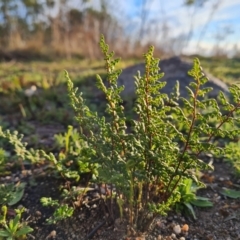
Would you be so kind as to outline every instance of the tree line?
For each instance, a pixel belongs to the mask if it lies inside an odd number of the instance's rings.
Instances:
[[[123,49],[125,57],[139,57],[151,43],[155,46],[156,53],[162,56],[168,54],[172,55],[181,54],[183,49],[188,46],[194,34],[194,14],[209,1],[213,2],[211,14],[208,21],[203,27],[197,44],[200,50],[201,41],[208,29],[208,25],[216,13],[221,1],[207,0],[182,0],[186,10],[192,9],[192,15],[189,15],[189,26],[185,26],[188,32],[179,36],[172,37],[171,33],[174,31],[168,23],[167,14],[162,5],[164,1],[159,1],[159,14],[158,19],[151,19],[149,12],[146,9],[151,6],[154,0],[143,0],[139,1],[138,10],[139,23],[135,23],[121,10],[115,0],[75,0],[75,5],[71,4],[74,0],[0,0],[0,56],[12,54],[22,56],[37,57],[44,56],[65,57],[69,58],[74,57],[86,57],[91,59],[95,59],[101,56],[98,45],[101,33],[104,35],[106,40],[118,56],[123,56]],[[223,33],[216,43],[217,51],[221,40],[226,42],[226,36],[230,35]],[[93,7],[97,1],[98,7]]]
[[[31,54],[44,53],[53,54],[57,57],[58,56],[70,57],[75,56],[94,58],[98,58],[100,56],[98,44],[100,35],[103,33],[110,45],[127,44],[126,38],[123,37],[124,33],[119,23],[107,9],[107,1],[101,0],[101,5],[99,11],[89,5],[90,0],[79,0],[76,8],[69,6],[69,0],[0,0],[0,42],[2,51],[6,51],[25,52]],[[113,46],[115,50],[119,47]]]

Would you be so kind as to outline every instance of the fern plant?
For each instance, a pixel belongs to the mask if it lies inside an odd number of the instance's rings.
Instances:
[[[5,239],[10,240],[17,240],[26,239],[28,234],[34,230],[26,224],[28,223],[21,221],[22,215],[26,209],[24,208],[19,209],[15,209],[16,215],[12,220],[11,218],[8,222],[7,215],[7,211],[8,209],[5,205],[1,207],[0,220],[0,239],[3,240]]]
[[[61,173],[64,178],[72,178],[79,180],[81,174],[85,171],[95,174],[97,183],[108,184],[109,191],[105,200],[109,212],[110,220],[114,221],[116,218],[127,219],[132,234],[136,231],[145,232],[158,214],[164,215],[178,203],[182,201],[182,190],[187,182],[192,181],[201,187],[205,185],[196,177],[198,172],[212,167],[201,159],[205,153],[210,153],[216,156],[224,156],[225,150],[215,141],[220,138],[236,139],[240,132],[238,128],[223,128],[225,124],[232,126],[239,122],[240,104],[240,88],[236,85],[231,85],[230,90],[232,100],[231,104],[221,91],[218,99],[206,98],[211,89],[203,86],[208,80],[203,73],[198,59],[194,60],[193,68],[188,72],[194,81],[186,87],[190,96],[186,99],[180,96],[178,82],[170,95],[160,92],[166,83],[160,80],[164,73],[159,73],[159,59],[154,58],[154,48],[150,47],[148,51],[144,56],[145,60],[145,72],[142,76],[139,72],[136,78],[136,103],[134,109],[137,118],[131,119],[132,130],[127,132],[127,123],[130,119],[126,117],[121,96],[124,86],[119,86],[117,80],[121,70],[115,70],[116,64],[121,60],[113,58],[114,53],[110,51],[102,36],[100,46],[105,59],[106,73],[106,82],[98,74],[96,86],[104,93],[106,100],[106,117],[100,116],[95,112],[89,109],[81,93],[79,95],[66,71],[69,97],[80,128],[80,134],[75,134],[70,126],[66,135],[57,137],[65,147],[65,151],[56,156],[52,153],[47,153],[43,151],[28,150],[25,143],[21,142],[22,136],[18,136],[17,132],[3,131],[0,126],[0,136],[6,139],[13,144],[17,156],[24,161],[37,162],[43,159],[49,160],[55,166],[55,170]],[[55,217],[61,219],[72,214],[72,208],[62,207],[60,208]],[[68,209],[65,216],[64,209]],[[80,143],[79,148],[75,143]],[[117,206],[119,211],[115,211]]]
[[[133,133],[126,133],[126,119],[122,105],[122,100],[120,96],[123,86],[118,86],[117,81],[120,71],[113,70],[119,59],[112,60],[113,53],[108,53],[108,47],[102,38],[100,44],[106,63],[108,87],[104,85],[103,80],[97,75],[97,87],[104,92],[108,103],[105,110],[109,116],[108,123],[104,117],[100,118],[97,114],[90,111],[81,96],[77,97],[71,81],[67,74],[69,95],[79,123],[83,130],[82,138],[89,143],[92,149],[92,162],[100,165],[98,171],[100,180],[106,183],[114,184],[117,188],[119,195],[123,196],[125,205],[129,207],[127,213],[130,226],[145,231],[152,221],[156,213],[165,214],[181,197],[177,187],[183,183],[184,179],[191,179],[200,184],[195,174],[195,170],[208,169],[208,165],[198,158],[202,152],[212,152],[216,154],[223,154],[223,150],[210,142],[214,135],[223,135],[224,131],[220,130],[221,126],[227,121],[231,120],[229,115],[222,119],[218,104],[215,99],[198,100],[198,97],[203,97],[212,89],[208,88],[201,88],[207,80],[202,72],[199,61],[195,58],[193,69],[188,73],[196,80],[187,89],[189,93],[189,99],[184,99],[179,96],[179,84],[176,85],[175,94],[169,96],[160,92],[166,83],[160,81],[162,74],[159,74],[158,59],[153,58],[153,46],[145,56],[146,67],[144,76],[137,75],[136,86],[137,102],[135,110],[138,115],[138,121],[133,120]],[[217,126],[210,126],[207,121],[216,116],[221,120]],[[186,135],[178,130],[179,122],[187,129]],[[184,105],[184,112],[177,102],[180,97]],[[213,111],[202,113],[207,107],[212,107]],[[225,97],[220,93],[220,99],[224,104]],[[166,105],[165,102],[171,102],[171,105]],[[238,133],[233,131],[232,135]]]
[[[179,83],[176,84],[173,94],[169,95],[161,93],[161,89],[165,86],[165,82],[159,81],[163,74],[159,72],[159,59],[154,58],[152,46],[145,56],[145,74],[136,76],[136,89],[137,101],[134,109],[139,119],[132,119],[133,129],[131,133],[127,132],[126,119],[120,93],[125,87],[118,85],[117,80],[121,71],[114,69],[120,59],[113,59],[113,52],[108,53],[108,47],[102,36],[100,46],[104,56],[107,74],[107,84],[97,75],[97,86],[105,94],[107,102],[106,111],[108,118],[100,117],[94,112],[90,111],[81,95],[77,96],[77,92],[67,73],[68,90],[72,105],[75,111],[77,120],[82,130],[81,138],[89,144],[88,153],[92,163],[99,163],[98,174],[98,181],[116,186],[117,194],[111,194],[112,198],[111,203],[113,204],[113,196],[121,200],[119,206],[121,214],[125,208],[124,214],[132,228],[143,231],[148,229],[156,214],[164,214],[181,199],[181,194],[177,189],[189,178],[199,185],[203,186],[196,175],[196,171],[207,169],[212,167],[200,159],[203,154],[210,152],[215,155],[223,155],[225,151],[213,142],[215,137],[233,137],[239,134],[239,129],[232,131],[228,131],[220,128],[227,122],[232,122],[239,119],[232,117],[233,113],[239,111],[239,100],[240,89],[234,84],[229,91],[234,95],[235,105],[229,103],[222,92],[219,96],[219,100],[204,97],[213,89],[203,87],[208,80],[204,75],[198,59],[194,59],[194,66],[188,74],[193,77],[193,81],[187,88],[189,99],[182,98],[179,93]],[[224,106],[223,110],[229,112],[223,116],[219,106],[219,102]],[[112,211],[113,207],[109,207],[112,218],[116,217]],[[218,122],[212,125],[212,119],[217,117]],[[179,102],[184,103],[180,107]]]

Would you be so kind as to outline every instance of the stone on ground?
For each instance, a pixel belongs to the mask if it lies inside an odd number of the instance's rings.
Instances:
[[[161,80],[167,82],[166,86],[160,91],[168,94],[172,92],[177,80],[179,81],[180,87],[180,93],[183,98],[188,98],[188,93],[185,87],[188,86],[190,82],[194,81],[193,78],[188,75],[188,71],[191,69],[193,64],[189,62],[181,60],[179,57],[174,57],[160,61],[159,66],[161,70],[159,72],[164,72],[164,76]],[[142,76],[145,70],[144,62],[136,65],[128,67],[129,68],[124,69],[122,73],[119,77],[119,85],[123,85],[126,87],[122,93],[122,97],[125,99],[134,98],[135,96],[135,80],[134,76],[136,76],[139,70]],[[210,97],[216,98],[220,90],[227,94],[229,93],[227,85],[219,79],[210,75],[210,74],[205,72],[205,74],[210,80],[203,86],[207,87],[211,87],[214,89],[207,96]]]

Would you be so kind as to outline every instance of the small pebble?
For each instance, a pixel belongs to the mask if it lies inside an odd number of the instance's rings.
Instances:
[[[185,237],[180,237],[179,240],[185,240]]]
[[[51,238],[55,239],[57,234],[55,230],[51,231],[51,232],[47,237],[46,239],[51,239]]]
[[[181,233],[181,229],[180,225],[176,225],[173,227],[173,231],[177,234],[180,234]]]
[[[216,201],[220,201],[221,200],[221,196],[217,196],[215,199]]]
[[[172,233],[171,236],[172,239],[176,239],[176,234]]]
[[[102,187],[100,189],[101,194],[105,195],[106,193],[106,189]]]
[[[21,179],[19,177],[15,177],[14,180],[16,182],[17,182]]]
[[[213,157],[213,155],[209,153],[208,153],[204,156],[211,158]]]
[[[20,204],[20,206],[19,204],[17,208],[20,209],[24,208],[23,205]],[[26,208],[25,210],[27,210]]]
[[[189,225],[187,224],[185,224],[183,225],[181,230],[185,232],[188,232],[189,230]]]
[[[160,235],[158,235],[157,240],[162,240],[162,236]]]
[[[37,211],[35,212],[36,216],[40,217],[42,214],[40,211]]]
[[[92,195],[93,198],[100,198],[100,194],[97,192],[93,192]]]

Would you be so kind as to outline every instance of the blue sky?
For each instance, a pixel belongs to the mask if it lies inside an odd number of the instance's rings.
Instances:
[[[152,21],[151,33],[145,33],[143,41],[151,40],[160,45],[162,44],[166,44],[167,41],[176,45],[176,49],[178,48],[180,43],[176,44],[179,40],[189,35],[191,27],[194,27],[190,41],[185,47],[184,43],[182,47],[182,53],[191,53],[200,52],[206,55],[210,53],[217,42],[217,35],[222,39],[219,43],[220,46],[230,51],[236,45],[240,51],[240,0],[209,0],[201,7],[197,8],[184,6],[184,0],[148,0],[144,8],[144,10],[148,15],[146,27]],[[141,20],[142,4],[145,0],[107,0],[108,3],[114,15],[121,21],[124,26],[132,35],[134,37],[138,36],[139,29],[141,24]],[[90,0],[91,4],[96,8],[99,8],[99,0]],[[78,5],[79,0],[72,0],[72,4],[76,6]],[[167,30],[164,34],[162,30],[164,26]]]

